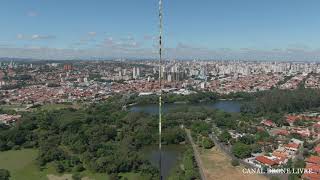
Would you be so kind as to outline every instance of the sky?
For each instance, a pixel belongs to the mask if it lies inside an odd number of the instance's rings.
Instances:
[[[320,61],[320,0],[181,0],[163,0],[164,48],[164,54],[166,58],[175,59],[237,59],[248,60],[299,60]],[[158,0],[19,0],[2,0],[0,8],[0,57],[8,57],[50,59],[103,58],[157,58],[158,18]]]

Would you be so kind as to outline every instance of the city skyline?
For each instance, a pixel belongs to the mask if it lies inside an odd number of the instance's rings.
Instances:
[[[165,57],[177,59],[207,59],[228,60],[232,59],[251,60],[271,60],[316,61],[320,60],[320,47],[319,43],[320,37],[316,35],[320,28],[320,24],[317,24],[317,18],[320,14],[316,9],[320,4],[316,1],[273,1],[257,2],[252,0],[240,1],[209,1],[195,2],[179,0],[175,1],[164,1],[164,35]],[[157,1],[141,1],[137,2],[127,1],[70,1],[66,2],[58,1],[53,2],[36,0],[25,2],[15,0],[4,3],[0,8],[0,25],[2,29],[0,36],[0,57],[32,58],[39,59],[76,59],[99,58],[156,58],[157,36],[158,31],[157,10]]]

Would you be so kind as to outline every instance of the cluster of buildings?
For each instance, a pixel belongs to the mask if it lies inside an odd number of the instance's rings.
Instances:
[[[319,89],[320,87],[320,75],[318,74],[312,74],[306,79],[305,84],[305,88],[312,88]]]
[[[12,115],[4,114],[0,114],[0,124],[4,124],[9,125],[13,124],[20,120],[21,116],[22,115]]]
[[[160,90],[158,80],[160,75],[163,81],[163,88],[168,90],[177,89],[209,91],[225,94],[236,92],[252,92],[263,91],[278,87],[282,89],[295,89],[303,82],[307,88],[319,88],[320,78],[320,64],[312,63],[275,62],[217,61],[201,61],[197,60],[187,61],[166,61],[160,69],[157,61],[142,60],[138,61],[115,60],[115,61],[43,61],[17,62],[9,61],[0,63],[0,93],[1,101],[7,103],[37,103],[68,101],[76,101],[80,100],[89,101],[93,101],[100,100],[106,97],[111,93],[129,93],[134,92],[144,94],[153,94]]]
[[[94,84],[86,86],[76,87],[65,85],[55,87],[49,87],[45,85],[35,85],[29,86],[19,89],[7,90],[5,94],[2,95],[2,101],[9,104],[34,104],[57,103],[67,102],[82,101],[96,101],[101,100],[107,98],[108,94],[105,89],[101,89],[102,85],[100,86]]]
[[[304,161],[306,165],[305,168],[307,170],[302,176],[303,179],[308,180],[316,180],[320,179],[320,113],[306,112],[307,113],[292,114],[288,114],[283,117],[285,123],[281,127],[274,122],[274,120],[261,118],[260,124],[251,125],[259,131],[267,132],[273,140],[261,141],[256,142],[262,146],[262,152],[258,153],[252,153],[250,157],[243,160],[257,168],[263,168],[265,167],[273,169],[281,168],[285,168],[289,160],[294,162],[299,159]],[[228,131],[233,138],[240,138],[246,135],[246,133],[237,133],[233,130]],[[303,145],[307,142],[308,146]]]
[[[320,146],[317,146],[315,149],[315,153],[318,155],[313,155],[309,157],[305,160],[306,164],[306,167],[304,167],[312,172],[310,173],[304,173],[302,176],[303,179],[308,180],[316,180],[320,179],[320,157],[319,155],[320,151]]]
[[[279,144],[277,148],[271,152],[269,153],[261,153],[253,154],[253,157],[252,157],[245,159],[247,162],[258,168],[268,167],[269,168],[274,168],[278,166],[285,165],[288,161],[290,159],[295,159],[298,154],[299,148],[303,147],[303,141],[296,139],[292,138],[288,143],[283,144]]]
[[[259,145],[260,151],[252,151],[251,157],[242,160],[252,167],[261,169],[270,170],[274,173],[284,171],[297,161],[304,161],[305,165],[301,178],[305,180],[320,180],[320,113],[314,112],[304,112],[306,113],[291,114],[287,114],[282,117],[284,122],[277,124],[275,120],[271,119],[261,118],[256,119],[259,123],[250,124],[247,128],[251,129],[255,129],[257,133],[268,134],[266,139],[257,140],[255,145]],[[243,137],[249,135],[249,136],[258,137],[250,131],[246,132],[235,130],[228,130],[229,133],[234,140],[239,140]],[[218,128],[218,132],[222,131]],[[277,170],[279,171],[272,171]]]
[[[280,75],[276,74],[263,74],[258,76],[256,75],[251,75],[245,76],[241,75],[225,77],[215,80],[214,80],[209,83],[208,84],[205,89],[217,92],[221,94],[226,94],[238,92],[253,92],[269,90],[278,86],[276,85],[284,78]]]
[[[300,84],[304,81],[308,74],[304,73],[302,74],[298,74],[294,76],[287,81],[283,84],[280,85],[280,89],[297,89]]]

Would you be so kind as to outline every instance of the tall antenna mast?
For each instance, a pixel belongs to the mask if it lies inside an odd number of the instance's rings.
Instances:
[[[162,124],[162,0],[159,0],[159,86],[160,90],[159,95],[159,164],[160,176],[160,180],[162,180],[162,160],[162,148],[161,150],[162,139],[161,135],[162,127],[161,122]]]

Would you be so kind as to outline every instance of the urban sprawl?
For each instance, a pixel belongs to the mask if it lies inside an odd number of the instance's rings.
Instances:
[[[266,91],[276,88],[281,89],[294,90],[301,87],[316,89],[320,88],[320,63],[302,62],[218,61],[200,61],[196,60],[188,61],[166,61],[160,69],[157,61],[146,60],[134,61],[124,60],[102,61],[15,61],[9,60],[0,62],[0,104],[4,106],[17,106],[16,110],[26,111],[31,107],[38,105],[61,103],[76,103],[80,102],[91,103],[104,100],[114,94],[126,94],[135,93],[142,97],[159,93],[159,85],[158,78],[160,73],[163,80],[164,93],[187,95],[203,91],[226,95],[239,92],[253,93],[262,91]],[[258,142],[263,148],[255,153],[251,153],[250,157],[240,158],[242,162],[257,168],[270,167],[268,168],[282,167],[296,158],[303,158],[306,164],[305,168],[310,170],[314,173],[304,173],[301,178],[312,180],[320,178],[320,146],[315,146],[306,152],[303,148],[305,143],[310,144],[319,144],[320,138],[320,112],[300,112],[298,113],[287,113],[283,117],[287,123],[282,126],[277,125],[272,118],[260,117],[259,123],[251,124],[250,128],[269,135],[275,137],[275,141],[271,142],[262,141]],[[221,138],[228,139],[221,146],[231,152],[231,139],[239,139],[253,135],[249,133],[241,133],[234,130],[224,131],[218,127],[214,127],[211,138],[221,142]],[[20,119],[21,115],[0,114],[0,122],[11,125]],[[305,159],[303,154],[309,154]],[[304,138],[296,138],[296,136]]]
[[[148,95],[157,93],[159,90],[158,78],[159,74],[159,68],[156,61],[80,61],[54,62],[50,63],[36,62],[25,63],[19,62],[10,61],[6,62],[0,62],[0,91],[2,103],[17,104],[26,104],[79,101],[95,101],[107,98],[110,93],[126,93],[135,92],[141,95]],[[303,81],[306,88],[319,88],[320,78],[320,64],[312,63],[265,62],[220,61],[168,61],[162,66],[161,73],[163,80],[165,92],[171,92],[181,94],[188,94],[193,92],[193,90],[199,90],[216,92],[220,94],[226,94],[238,92],[251,92],[264,91],[277,87],[281,89],[296,89]]]

